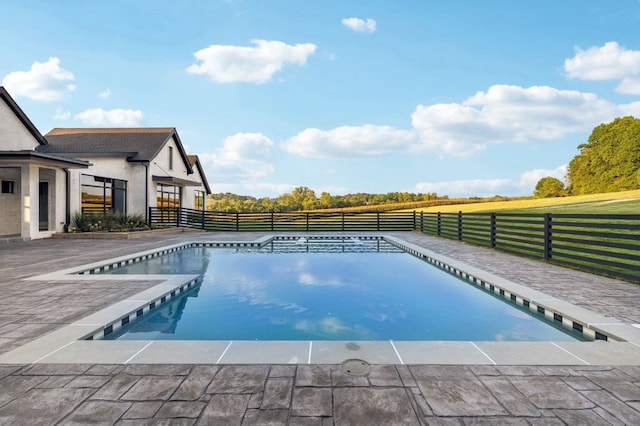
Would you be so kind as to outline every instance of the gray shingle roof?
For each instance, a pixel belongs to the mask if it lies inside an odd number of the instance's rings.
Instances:
[[[77,156],[96,154],[101,155],[119,155],[127,157],[128,161],[150,161],[157,155],[167,141],[175,135],[184,163],[189,164],[175,128],[56,128],[44,135],[49,144],[37,147],[38,152],[56,153]]]

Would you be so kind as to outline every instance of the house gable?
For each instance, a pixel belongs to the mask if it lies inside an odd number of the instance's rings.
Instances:
[[[29,119],[4,88],[0,85],[0,151],[33,151],[36,147],[47,144],[46,140]]]
[[[188,158],[193,170],[197,180],[201,181],[205,189],[206,194],[209,195],[211,194],[211,190],[209,185],[205,174],[201,164],[197,155],[188,155]]]
[[[165,142],[149,160],[151,165],[168,175],[181,177],[185,178],[193,173],[193,169],[180,140],[175,130]],[[154,170],[154,174],[157,174],[157,170]]]

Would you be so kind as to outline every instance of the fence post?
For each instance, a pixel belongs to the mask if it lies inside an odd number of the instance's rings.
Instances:
[[[272,211],[270,216],[271,218],[271,231],[274,231],[274,212]]]
[[[235,215],[236,217],[236,231],[239,231],[239,214],[237,211]]]
[[[438,212],[437,215],[437,235],[440,236],[441,234],[441,212]]]
[[[550,213],[544,214],[544,256],[545,260],[551,260],[552,256],[552,217]]]
[[[490,244],[491,248],[496,248],[497,230],[497,222],[496,213],[491,213],[490,224]]]
[[[148,225],[151,229],[153,221],[152,218],[152,207],[149,206],[148,209]]]
[[[345,214],[343,211],[341,214],[341,226],[343,232],[345,229]]]
[[[420,232],[423,233],[424,233],[424,213],[422,210],[420,213]]]
[[[463,237],[462,226],[462,211],[459,211],[458,214],[458,240],[460,240],[461,241]]]
[[[376,219],[377,231],[380,231],[380,212],[376,212]]]
[[[307,212],[306,215],[306,230],[308,233],[309,229],[309,212]]]
[[[181,214],[181,210],[179,206],[177,209],[176,207],[176,227],[180,227],[181,220],[180,216]]]
[[[201,217],[202,223],[202,229],[205,230],[205,224],[206,212],[204,208],[203,208]]]

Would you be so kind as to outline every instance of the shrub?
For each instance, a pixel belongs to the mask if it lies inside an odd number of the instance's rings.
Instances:
[[[69,232],[97,232],[147,230],[149,228],[143,215],[138,214],[132,215],[126,215],[116,212],[110,212],[103,215],[87,214],[83,214],[79,212],[75,212],[72,217],[72,226]]]

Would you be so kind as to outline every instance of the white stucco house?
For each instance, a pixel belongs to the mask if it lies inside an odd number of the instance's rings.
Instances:
[[[179,207],[202,210],[206,207],[206,196],[212,192],[197,156],[188,156],[175,128],[55,128],[45,135],[41,134],[4,88],[0,87],[0,238],[20,238],[24,240],[49,237],[52,233],[65,231],[70,224],[71,215],[76,212],[99,214],[109,212],[147,215],[150,207]]]

